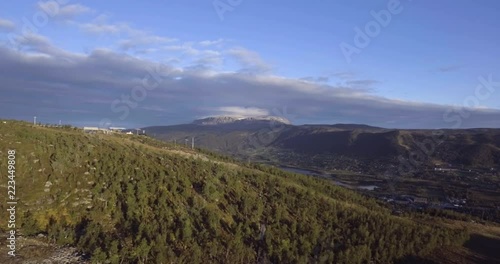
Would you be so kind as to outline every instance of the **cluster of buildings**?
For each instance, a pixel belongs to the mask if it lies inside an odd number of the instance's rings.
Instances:
[[[416,204],[425,205],[429,203],[428,199],[426,198],[417,197],[410,195],[395,195],[397,196],[389,197],[381,197],[382,200],[389,203],[401,204],[403,205]]]
[[[84,127],[83,130],[86,133],[101,133],[105,134],[118,133],[125,133],[123,132],[128,129],[125,128],[119,127],[100,128],[98,127]],[[145,130],[136,129],[136,134],[145,134]],[[125,134],[131,135],[134,134],[132,131],[126,131]]]

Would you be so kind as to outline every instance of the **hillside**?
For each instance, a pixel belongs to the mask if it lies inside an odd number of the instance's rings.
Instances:
[[[302,263],[310,262],[325,263],[388,263],[414,256],[423,256],[443,246],[460,245],[469,238],[466,229],[446,227],[440,224],[438,218],[420,222],[409,216],[395,216],[386,208],[373,200],[324,180],[285,172],[272,167],[234,161],[228,158],[204,151],[192,150],[148,138],[144,136],[85,134],[80,129],[34,127],[26,123],[9,120],[0,124],[0,171],[7,171],[7,152],[13,148],[16,153],[16,195],[17,199],[16,224],[17,232],[25,237],[44,236],[50,245],[72,246],[95,263],[107,260],[111,263]],[[42,260],[33,255],[35,245],[18,249],[16,259],[6,259],[3,251],[1,263],[19,263],[24,260]],[[0,227],[5,235],[7,224],[7,178],[0,184],[2,195]]]
[[[238,119],[227,117],[225,118],[209,118],[197,120],[190,124],[186,124],[169,126],[155,126],[142,128],[150,135],[161,140],[173,143],[175,142],[180,145],[191,144],[191,138],[194,137],[196,146],[226,154],[236,155],[242,158],[246,157],[250,151],[257,149],[272,142],[277,135],[283,130],[289,127],[288,121],[277,118],[257,119],[248,118],[246,119]]]
[[[277,164],[325,170],[348,170],[384,174],[386,169],[373,169],[383,164],[387,167],[391,166],[398,166],[400,157],[409,158],[412,154],[419,162],[418,168],[425,169],[441,164],[450,164],[457,167],[464,166],[487,168],[498,167],[500,163],[500,129],[417,130],[387,129],[364,125],[348,124],[324,125],[306,125],[298,126],[269,122],[247,122],[246,125],[224,124],[215,124],[208,126],[193,125],[161,126],[145,128],[149,134],[161,140],[182,142],[186,138],[194,137],[197,146],[240,158]]]

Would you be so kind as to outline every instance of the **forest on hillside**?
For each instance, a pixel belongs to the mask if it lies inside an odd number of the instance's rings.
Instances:
[[[189,150],[141,136],[109,135],[90,135],[73,128],[53,128],[33,127],[25,123],[9,121],[8,125],[0,124],[0,149],[3,156],[8,149],[15,149],[17,154],[17,180],[19,203],[18,219],[21,233],[27,236],[45,234],[53,244],[76,247],[95,263],[202,263],[390,263],[408,256],[420,256],[446,245],[460,245],[468,239],[468,230],[446,228],[438,224],[438,219],[424,223],[408,217],[392,215],[388,209],[371,199],[316,178],[284,172],[274,167],[239,162],[205,151]],[[5,171],[7,167],[6,159],[1,158],[0,170]],[[6,216],[0,219],[0,228],[4,228]],[[5,212],[5,202],[0,211]]]

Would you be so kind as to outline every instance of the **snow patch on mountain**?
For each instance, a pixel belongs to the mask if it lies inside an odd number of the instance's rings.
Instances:
[[[276,122],[286,124],[292,124],[288,119],[282,117],[272,116],[245,117],[231,116],[218,116],[216,117],[211,117],[200,119],[193,121],[193,124],[202,125],[215,125],[228,124],[242,122],[246,123],[251,122],[263,122],[261,121]]]

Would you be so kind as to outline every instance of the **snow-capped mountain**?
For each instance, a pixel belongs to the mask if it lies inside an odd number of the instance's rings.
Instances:
[[[286,124],[292,124],[288,119],[282,117],[272,116],[245,117],[225,116],[218,116],[216,117],[211,117],[200,119],[193,121],[193,124],[200,125],[219,125],[223,124],[244,123],[249,123],[270,122],[276,122]]]

